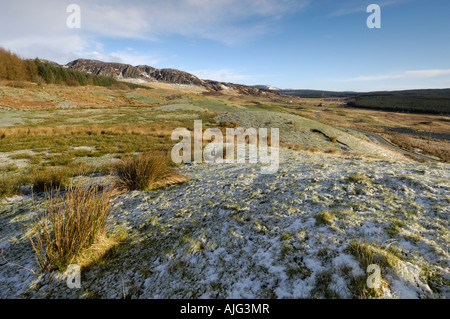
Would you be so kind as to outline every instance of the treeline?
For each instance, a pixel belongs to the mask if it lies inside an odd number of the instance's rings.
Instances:
[[[33,81],[34,77],[38,76],[38,72],[36,64],[30,60],[23,60],[15,54],[0,48],[0,79],[14,81]]]
[[[357,95],[357,93],[353,92],[335,92],[331,91],[311,90],[279,90],[276,92],[279,92],[283,94],[286,94],[304,98],[349,98],[353,97]]]
[[[441,90],[418,90],[408,91],[386,92],[379,92],[359,94],[350,101],[348,102],[348,106],[353,107],[374,109],[378,109],[386,111],[420,113],[445,114],[450,114],[450,89],[443,89]]]
[[[31,60],[26,60],[22,59],[15,54],[0,48],[0,79],[12,81],[29,81],[41,84],[52,84],[74,86],[83,86],[90,85],[106,87],[112,87],[124,89],[146,88],[137,84],[121,82],[109,77],[94,75],[60,66],[37,59]]]
[[[402,112],[442,114],[450,114],[450,89],[426,89],[424,90],[386,91],[362,93],[354,92],[339,92],[312,90],[281,90],[277,92],[305,98],[346,98],[348,102],[347,105],[351,107],[374,109],[386,111]]]

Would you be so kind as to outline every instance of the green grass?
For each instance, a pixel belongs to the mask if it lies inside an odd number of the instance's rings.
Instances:
[[[47,163],[46,161],[45,166],[64,166],[70,164],[75,157],[75,156],[69,153],[65,153],[63,154],[53,154],[46,157]]]
[[[17,123],[13,126],[0,127],[0,152],[20,152],[11,156],[13,160],[25,159],[29,165],[23,169],[18,169],[15,164],[0,169],[0,173],[4,174],[0,180],[0,197],[12,196],[19,193],[20,186],[34,185],[34,191],[43,191],[49,186],[63,187],[67,185],[67,179],[73,176],[77,159],[100,157],[109,154],[124,159],[137,152],[168,152],[176,142],[170,140],[171,126],[193,128],[193,118],[185,117],[178,112],[155,111],[151,108],[145,107],[121,107],[112,109],[64,110],[31,110],[26,112],[17,110],[8,111],[12,117],[18,116],[24,119],[23,123]],[[216,125],[213,114],[190,112],[202,120],[205,125]],[[104,121],[105,127],[98,123],[94,126],[79,126],[79,123],[90,123],[91,117]],[[75,150],[76,147],[91,147],[96,151],[84,150]],[[138,122],[149,123],[136,126]],[[29,153],[30,150],[38,154]]]
[[[27,153],[17,153],[19,154],[15,154],[9,157],[12,159],[26,159],[30,160],[34,158],[35,157],[31,154]]]
[[[9,164],[9,165],[1,167],[0,168],[0,173],[13,173],[18,171],[20,169],[14,164]]]
[[[37,152],[47,150],[51,153],[60,153],[72,151],[73,147],[88,146],[94,147],[100,152],[104,154],[125,153],[130,153],[138,151],[152,150],[156,149],[169,150],[171,141],[169,137],[161,137],[153,135],[135,135],[131,134],[115,135],[97,135],[82,134],[78,135],[45,136],[27,137],[10,137],[3,139],[0,145],[0,152],[8,152],[26,149],[31,149]]]
[[[99,152],[88,150],[74,150],[76,151],[71,151],[71,155],[75,156],[76,157],[90,157],[88,158],[96,157],[100,157],[106,154]]]
[[[0,177],[0,199],[4,197],[10,197],[19,193],[19,189],[20,185],[19,179],[16,177]]]
[[[310,296],[310,298],[314,298],[315,299],[319,298],[334,299],[339,299],[341,298],[339,294],[334,289],[330,287],[332,282],[332,273],[330,272],[324,271],[316,274],[315,283],[315,288],[311,291]]]
[[[108,172],[112,170],[110,164],[106,164],[98,166],[94,166],[82,163],[71,163],[71,164],[59,167],[49,168],[51,167],[34,166],[14,175],[0,177],[0,198],[5,197],[9,197],[20,194],[20,188],[24,186],[32,186],[34,192],[44,192],[52,187],[63,188],[68,185],[68,182],[71,177],[80,176],[88,176],[96,172]]]
[[[144,95],[142,95],[138,93],[130,93],[125,96],[128,98],[132,98],[137,101],[152,104],[166,104],[169,103],[161,99],[154,98]]]

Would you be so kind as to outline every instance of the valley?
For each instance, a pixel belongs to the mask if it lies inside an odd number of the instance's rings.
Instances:
[[[448,132],[448,116],[424,115],[419,120],[437,124],[416,124],[420,117],[384,113],[380,111],[352,110],[330,105],[320,109],[314,106],[321,100],[292,97],[293,103],[286,103],[286,96],[255,96],[232,92],[210,95],[203,87],[165,83],[147,83],[146,88],[122,89],[86,86],[74,87],[55,85],[22,88],[12,87],[5,81],[0,87],[0,193],[2,197],[0,207],[0,270],[0,298],[449,298],[448,218],[450,197],[449,164],[441,160],[421,163],[353,129],[357,128],[381,133],[377,125],[411,128],[422,125],[436,132]],[[279,128],[280,134],[280,168],[276,174],[266,175],[260,173],[261,164],[195,164],[174,166],[174,173],[188,177],[185,181],[153,190],[128,190],[113,197],[109,235],[121,233],[120,243],[109,248],[99,258],[82,266],[82,289],[69,289],[66,284],[67,273],[59,271],[41,271],[36,263],[36,254],[29,242],[36,225],[36,217],[49,201],[44,189],[57,186],[65,188],[68,184],[114,186],[118,178],[114,164],[138,153],[170,152],[175,142],[170,139],[173,129],[183,127],[193,130],[194,120],[202,120],[204,128],[249,127]],[[365,287],[367,265],[374,262],[381,265],[382,285],[377,290]],[[32,185],[38,181],[38,175],[41,188]]]

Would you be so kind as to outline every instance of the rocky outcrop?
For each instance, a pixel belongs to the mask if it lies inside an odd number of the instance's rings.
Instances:
[[[253,87],[244,85],[229,83],[219,82],[215,81],[207,80],[207,88],[213,91],[218,92],[222,92],[228,90],[232,90],[239,94],[246,95],[257,96],[261,97],[280,96],[278,92],[273,91],[263,90]]]
[[[174,69],[156,69],[149,75],[159,82],[169,83],[182,84],[192,85],[205,86],[205,81],[204,81],[189,73]]]
[[[67,63],[66,67],[92,74],[114,78],[118,80],[136,80],[148,82],[158,82],[174,84],[194,85],[203,87],[212,93],[225,93],[230,90],[239,94],[257,96],[267,96],[280,95],[278,92],[265,90],[261,90],[257,88],[244,85],[207,80],[203,80],[190,73],[174,69],[164,68],[166,69],[157,69],[150,66],[144,65],[133,66],[128,64],[104,62],[95,60],[81,59]]]
[[[204,86],[205,82],[193,75],[189,73],[173,69],[158,69],[145,65],[133,66],[128,64],[114,63],[110,63],[94,60],[78,59],[67,64],[66,67],[89,73],[108,77],[112,77],[119,80],[124,79],[134,79],[143,80],[149,82],[156,82],[195,85]]]

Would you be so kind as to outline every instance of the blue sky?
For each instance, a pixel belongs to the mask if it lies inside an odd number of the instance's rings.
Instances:
[[[268,84],[281,88],[314,89],[353,91],[393,90],[419,88],[450,88],[450,0],[315,0],[155,0],[147,1],[97,0],[47,0],[43,1],[21,0],[2,0],[0,7],[0,46],[11,50],[26,58],[38,57],[64,64],[77,58],[91,58],[106,61],[149,65],[160,68],[176,68],[193,73],[201,78],[252,85]],[[365,9],[371,2],[381,6],[381,29],[369,29],[365,23],[369,15]],[[81,29],[67,29],[67,6],[73,2],[81,7]]]

